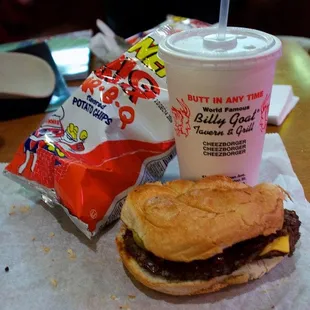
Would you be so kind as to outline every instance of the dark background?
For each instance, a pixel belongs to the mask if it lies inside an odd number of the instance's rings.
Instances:
[[[153,27],[164,20],[167,14],[171,14],[200,19],[213,24],[218,21],[219,6],[220,0],[210,0],[196,1],[192,0],[184,1],[167,0],[163,1],[137,0],[124,1],[114,0],[55,0],[51,1],[45,0],[0,0],[0,43],[25,39],[31,37],[50,34],[62,33],[71,31],[91,28],[96,31],[95,21],[98,17],[108,23],[115,32],[123,37],[127,37],[136,33]],[[310,37],[310,0],[231,0],[231,5],[229,21],[229,25],[241,26],[259,29],[277,35],[289,35]]]

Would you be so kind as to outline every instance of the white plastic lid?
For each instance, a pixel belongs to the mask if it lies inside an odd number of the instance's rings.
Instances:
[[[212,27],[208,28],[201,28],[175,33],[169,36],[160,43],[158,55],[165,62],[177,65],[186,66],[201,66],[225,68],[229,67],[255,65],[259,62],[264,61],[276,61],[281,55],[281,41],[274,36],[257,30],[244,28],[228,27],[225,40],[218,39],[217,34],[217,28]]]

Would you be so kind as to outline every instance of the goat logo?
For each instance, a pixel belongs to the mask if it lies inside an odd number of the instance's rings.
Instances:
[[[183,99],[180,99],[176,98],[180,106],[179,110],[178,108],[172,107],[172,112],[174,120],[174,126],[177,137],[178,136],[184,135],[186,137],[188,136],[191,129],[190,122],[190,117],[191,113],[190,110],[186,104]]]
[[[267,94],[265,98],[261,105],[261,111],[260,126],[261,132],[265,132],[267,127],[268,119],[268,115],[270,103],[270,94]]]

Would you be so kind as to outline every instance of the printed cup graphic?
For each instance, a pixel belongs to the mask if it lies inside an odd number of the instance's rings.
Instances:
[[[210,175],[223,174],[231,177],[235,180],[244,182],[250,185],[255,185],[258,180],[259,169],[267,123],[270,98],[274,75],[276,62],[281,55],[281,43],[276,37],[256,30],[241,28],[228,28],[226,41],[218,42],[216,38],[216,29],[211,28],[195,29],[171,35],[160,45],[159,55],[165,62],[167,74],[167,83],[174,124],[177,153],[180,166],[180,174],[182,178],[195,180]]]

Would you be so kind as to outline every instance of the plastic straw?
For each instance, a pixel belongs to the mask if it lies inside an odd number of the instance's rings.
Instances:
[[[227,27],[228,16],[229,10],[229,6],[230,0],[221,0],[220,8],[220,12],[218,30],[218,40],[225,40],[226,33]]]

